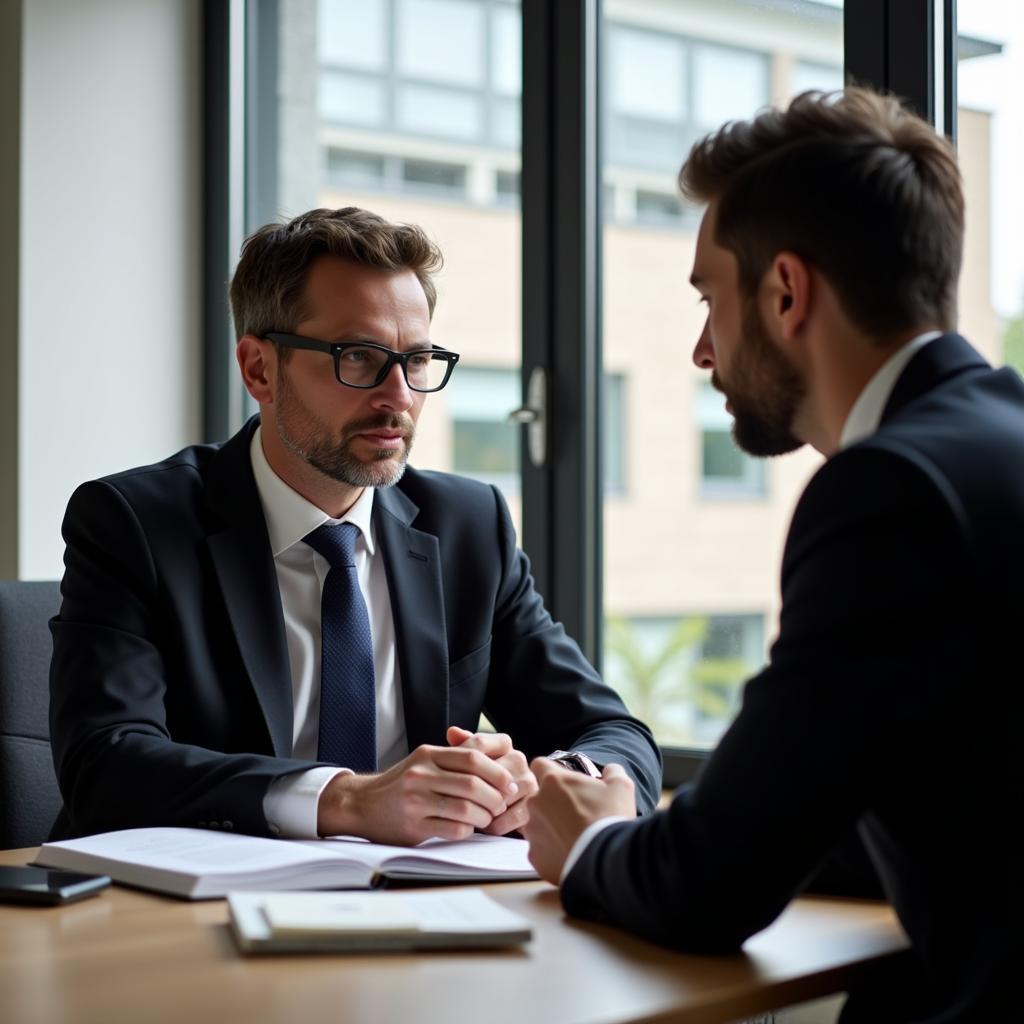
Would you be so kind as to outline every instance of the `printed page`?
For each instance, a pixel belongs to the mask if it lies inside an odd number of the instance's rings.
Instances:
[[[431,839],[415,847],[402,847],[371,843],[355,837],[341,837],[312,841],[297,841],[302,845],[318,848],[333,846],[338,849],[346,848],[352,856],[393,878],[413,875],[492,878],[497,877],[533,878],[537,876],[528,860],[528,842],[520,839],[475,834],[464,840]]]

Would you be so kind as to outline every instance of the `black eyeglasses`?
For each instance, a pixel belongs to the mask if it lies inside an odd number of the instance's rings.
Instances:
[[[375,343],[359,341],[331,343],[284,333],[268,333],[264,337],[285,347],[322,352],[333,357],[336,380],[341,384],[350,387],[364,389],[374,388],[384,381],[395,364],[399,364],[410,390],[420,392],[435,392],[445,387],[460,357],[457,353],[438,347],[411,350],[407,352],[397,352]]]

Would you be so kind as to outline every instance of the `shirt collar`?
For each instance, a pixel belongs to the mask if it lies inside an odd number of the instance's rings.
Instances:
[[[917,336],[897,350],[876,372],[857,398],[848,415],[841,434],[839,448],[843,449],[874,434],[877,430],[887,402],[902,372],[914,355],[930,342],[941,336],[941,331],[930,331]]]
[[[354,505],[339,519],[332,518],[285,483],[270,467],[262,447],[261,438],[261,427],[256,427],[250,445],[250,455],[255,482],[264,511],[272,553],[275,558],[301,540],[311,532],[325,523],[339,524],[348,521],[359,528],[370,555],[374,555],[375,548],[371,526],[371,519],[374,497],[374,488],[366,487]]]

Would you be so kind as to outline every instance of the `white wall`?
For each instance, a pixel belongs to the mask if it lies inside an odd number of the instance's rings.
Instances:
[[[25,0],[23,7],[21,173],[17,575],[21,578],[56,578],[62,574],[61,518],[72,489],[84,480],[161,458],[198,437],[199,418],[201,43],[198,0]]]

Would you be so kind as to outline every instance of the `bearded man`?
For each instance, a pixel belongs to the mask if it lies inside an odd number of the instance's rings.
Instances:
[[[1024,615],[1024,383],[1012,368],[993,369],[955,330],[965,208],[956,157],[949,143],[895,100],[853,87],[834,95],[807,94],[747,121],[734,121],[696,144],[679,175],[684,194],[706,204],[690,280],[709,309],[692,356],[726,398],[738,443],[754,455],[774,456],[808,443],[827,457],[797,503],[783,555],[780,629],[767,667],[746,684],[741,710],[694,784],[679,791],[666,811],[632,822],[632,784],[624,771],[609,764],[601,781],[564,776],[542,759],[534,767],[541,784],[525,830],[540,875],[560,885],[566,910],[687,951],[727,953],[770,923],[855,828],[913,946],[886,977],[865,977],[844,1005],[843,1023],[1018,1021],[1023,895],[1015,837],[1024,778],[1017,746],[1024,723],[1018,638]]]
[[[429,339],[441,255],[421,230],[354,208],[311,211],[285,224],[265,225],[246,241],[231,287],[239,370],[260,413],[224,444],[188,447],[164,461],[82,485],[71,498],[63,526],[66,548],[62,611],[52,622],[51,739],[64,806],[53,833],[58,838],[129,827],[182,826],[296,837],[344,834],[399,844],[521,829],[536,783],[527,760],[548,754],[564,769],[595,774],[611,760],[625,765],[637,787],[633,814],[651,810],[660,791],[660,755],[647,727],[632,717],[542,605],[500,492],[476,481],[406,467],[416,425],[428,395],[446,386],[460,357]],[[482,712],[501,733],[478,732]]]

